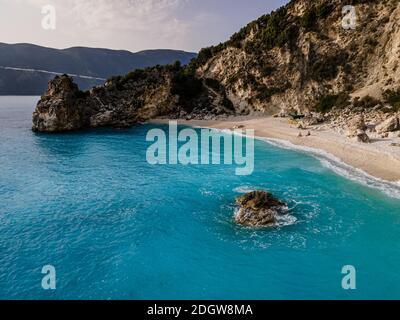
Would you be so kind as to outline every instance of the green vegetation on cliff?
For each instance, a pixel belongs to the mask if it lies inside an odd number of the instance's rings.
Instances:
[[[228,41],[215,46],[204,48],[199,52],[198,57],[191,62],[191,66],[194,70],[203,65],[213,57],[222,51],[229,47],[244,49],[249,54],[258,54],[266,50],[269,50],[275,47],[282,47],[286,45],[293,46],[297,40],[301,28],[308,30],[314,29],[318,21],[327,17],[335,8],[335,6],[325,1],[320,1],[305,12],[303,16],[299,18],[289,14],[288,10],[294,1],[291,1],[290,3],[270,13],[265,15],[243,27],[240,31],[234,33]]]
[[[343,108],[349,106],[351,102],[350,101],[350,97],[347,93],[341,92],[343,93],[327,95],[321,98],[320,100],[315,107],[315,110],[319,112],[325,113],[330,111],[333,107],[339,108]]]
[[[400,111],[400,88],[396,89],[398,90],[388,90],[384,93],[384,97],[385,101],[394,107],[394,111]]]

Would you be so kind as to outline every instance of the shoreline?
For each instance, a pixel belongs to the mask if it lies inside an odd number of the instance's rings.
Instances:
[[[264,117],[260,118],[238,117],[233,117],[221,120],[188,120],[178,119],[178,124],[196,127],[219,129],[232,129],[240,125],[242,129],[254,129],[256,138],[268,141],[268,139],[286,141],[298,147],[304,147],[303,151],[311,152],[306,150],[308,148],[320,150],[333,156],[345,164],[354,168],[361,170],[374,178],[392,183],[396,183],[400,182],[400,147],[389,146],[393,142],[400,143],[400,138],[391,138],[383,139],[366,144],[360,143],[347,138],[331,129],[317,130],[312,127],[305,130],[301,130],[289,124],[287,118],[282,118]],[[155,124],[168,124],[170,119],[159,118],[148,122]],[[299,132],[302,132],[304,136],[310,130],[311,136],[298,137]]]

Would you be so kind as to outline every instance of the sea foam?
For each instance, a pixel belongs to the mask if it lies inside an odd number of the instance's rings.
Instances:
[[[400,181],[396,182],[391,182],[375,177],[360,169],[347,164],[337,157],[323,150],[305,146],[296,145],[286,140],[270,138],[258,137],[258,139],[266,142],[274,146],[285,149],[294,150],[312,155],[320,161],[323,166],[331,170],[337,174],[343,176],[348,179],[368,187],[380,190],[388,196],[394,198],[400,199]]]
[[[344,177],[350,180],[371,188],[379,190],[388,196],[392,198],[400,199],[400,181],[392,182],[375,177],[360,169],[347,164],[337,157],[332,154],[320,149],[304,146],[294,144],[288,140],[255,136],[256,139],[267,142],[271,145],[288,150],[293,150],[311,155],[318,159],[323,166]],[[232,134],[237,135],[246,136],[245,134],[241,134],[235,130]],[[213,129],[217,131],[226,131],[226,129]]]

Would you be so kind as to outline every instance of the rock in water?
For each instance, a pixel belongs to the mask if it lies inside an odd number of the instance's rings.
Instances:
[[[256,227],[269,226],[274,225],[277,221],[277,216],[282,209],[286,207],[286,204],[277,199],[271,194],[267,192],[263,191],[254,191],[237,198],[236,201],[240,207],[238,211],[235,215],[235,221],[240,224],[251,227]]]
[[[56,76],[49,84],[47,92],[42,96],[37,106],[33,115],[33,131],[43,131],[52,132],[76,130],[84,127],[86,122],[82,100],[83,93],[79,90],[77,85],[73,83],[72,79],[65,75],[63,76]]]

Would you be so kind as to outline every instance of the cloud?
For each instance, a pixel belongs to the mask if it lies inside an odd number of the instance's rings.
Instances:
[[[109,39],[115,45],[128,41],[142,43],[141,47],[154,47],[158,45],[151,45],[154,44],[164,43],[166,47],[177,47],[183,44],[184,40],[189,34],[191,26],[189,22],[178,18],[178,14],[189,0],[120,0],[116,1],[104,0],[27,0],[30,4],[39,8],[45,5],[50,4],[55,6],[57,13],[57,31],[64,35],[86,38],[88,40],[105,40]]]
[[[67,9],[74,20],[87,29],[109,28],[124,29],[134,29],[139,30],[155,24],[169,23],[171,17],[176,9],[186,2],[185,0],[121,0],[117,1],[101,0],[64,0],[61,5]]]
[[[248,22],[284,2],[289,0],[253,0],[250,7],[247,0],[0,0],[0,37],[2,41],[11,43],[20,42],[28,42],[51,47],[62,48],[74,46],[104,47],[114,49],[125,49],[133,51],[166,48],[196,51],[203,47],[225,41],[234,32],[238,30]],[[41,10],[44,5],[53,5],[56,9],[57,21],[55,30],[43,30],[41,21],[43,17]]]

